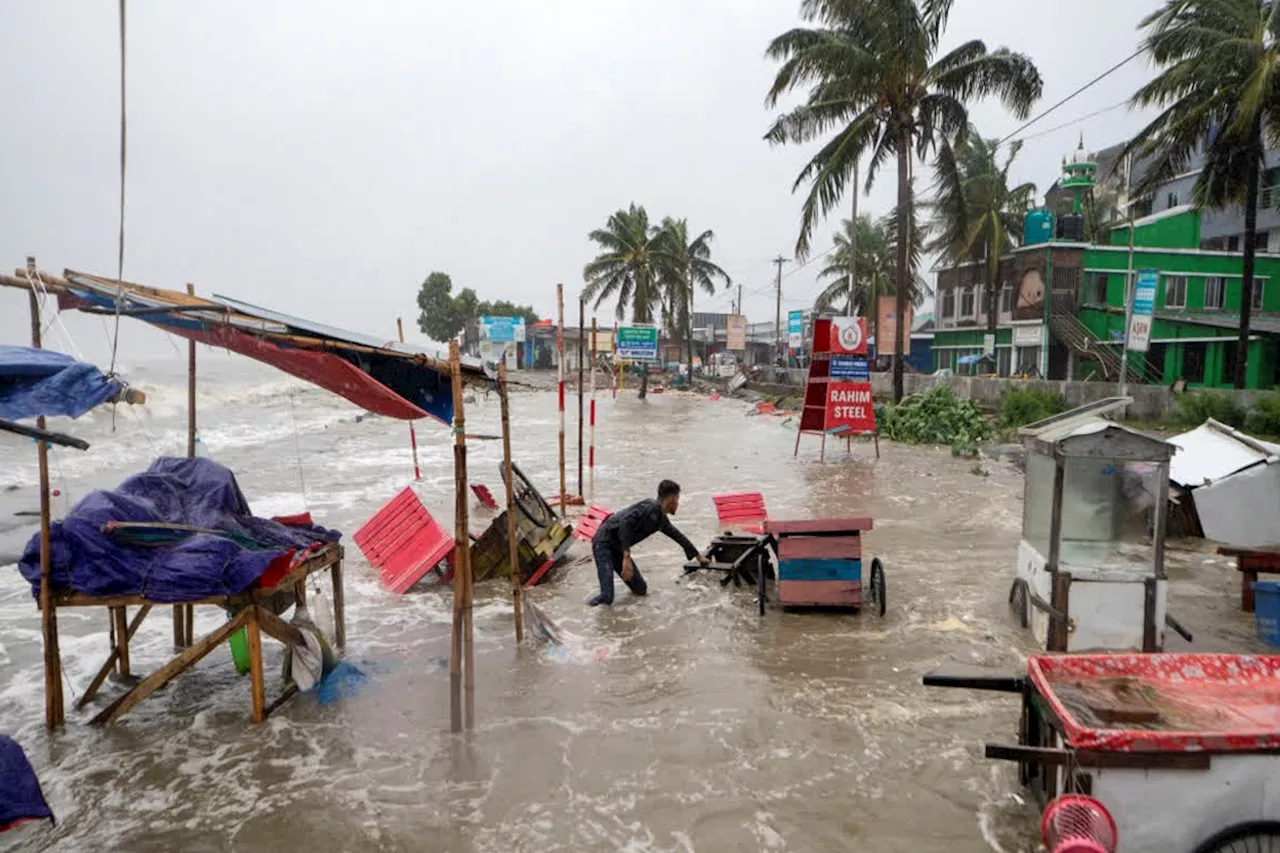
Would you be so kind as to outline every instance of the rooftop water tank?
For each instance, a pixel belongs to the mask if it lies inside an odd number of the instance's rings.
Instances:
[[[1024,219],[1024,230],[1023,245],[1031,245],[1049,242],[1053,239],[1054,223],[1054,215],[1048,210],[1041,209],[1030,211]]]
[[[1064,241],[1073,242],[1083,242],[1085,238],[1085,226],[1083,214],[1064,214],[1057,223],[1057,238]]]

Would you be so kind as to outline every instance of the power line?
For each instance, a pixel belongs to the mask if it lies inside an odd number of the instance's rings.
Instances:
[[[1052,128],[1019,138],[1013,141],[1024,142],[1030,140],[1040,138],[1058,131],[1072,127],[1082,122],[1106,113],[1121,107],[1128,105],[1129,101],[1126,99],[1115,104],[1077,118],[1071,121],[1056,126]]]
[[[998,144],[1003,144],[1056,110],[1146,51],[1146,47],[1144,46],[1097,76],[1055,104],[1032,119],[1004,138],[1000,140]]]

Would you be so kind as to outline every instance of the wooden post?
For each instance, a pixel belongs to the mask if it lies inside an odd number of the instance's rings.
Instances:
[[[1053,484],[1049,551],[1046,568],[1051,577],[1051,606],[1061,617],[1051,617],[1046,651],[1067,652],[1070,616],[1069,602],[1070,576],[1059,571],[1065,473],[1065,459],[1055,452],[1055,475]]]
[[[192,459],[196,454],[197,419],[196,398],[197,376],[197,354],[195,341],[188,341],[188,372],[187,395],[188,410],[187,457]],[[189,623],[194,621],[194,607],[175,603],[173,612],[174,647],[179,650],[188,647],[192,641],[193,626]],[[186,288],[188,295],[194,296],[195,291],[193,283],[187,283]]]
[[[411,420],[409,423],[409,430],[414,468],[415,481],[421,479],[418,455],[416,441],[416,434],[414,425]],[[397,325],[399,340],[402,345],[404,342],[403,326],[401,318],[397,317]]]
[[[514,491],[512,457],[510,435],[508,388],[505,363],[499,363],[498,376],[506,490],[506,509],[509,562],[511,567],[515,629],[517,644],[523,641],[522,583],[519,570],[519,548]]]
[[[559,468],[560,490],[560,509],[561,519],[565,518],[567,509],[567,494],[565,463],[565,412],[564,313],[563,284],[557,285],[557,303],[558,319],[557,338],[558,372],[559,422]]]
[[[246,626],[250,664],[251,693],[252,701],[252,720],[255,724],[265,721],[265,687],[261,635],[256,606],[251,605],[247,608],[250,612]]]
[[[331,568],[330,573],[333,596],[333,605],[335,629],[335,641],[340,650],[345,651],[345,611],[342,566],[342,561],[340,557]]]
[[[467,480],[465,419],[459,348],[454,340],[450,345],[450,367],[454,406],[455,522],[453,630],[451,648],[451,729],[457,732],[474,725],[474,649],[472,641],[472,599],[470,557],[468,484]]]
[[[114,624],[114,632],[116,639],[116,647],[118,651],[118,671],[121,676],[129,676],[131,672],[129,653],[129,641],[131,633],[128,626],[127,607],[122,605],[110,608],[113,614]]]
[[[595,353],[597,330],[597,318],[593,315],[592,330],[592,335],[590,347],[590,357],[592,362],[591,377],[591,390],[589,424],[589,441],[588,460],[589,482],[587,503],[594,502],[594,449],[596,410],[595,392],[596,388]]]
[[[578,334],[578,386],[577,390],[578,410],[577,475],[577,493],[580,497],[584,494],[583,485],[584,441],[584,348],[585,326],[585,300],[579,299],[580,308]]]
[[[41,577],[38,600],[41,611],[43,641],[46,709],[46,725],[49,730],[60,726],[65,720],[58,635],[55,607],[51,595],[51,546],[50,542],[51,508],[47,441],[37,440],[37,446],[40,487],[40,561]],[[32,346],[38,349],[42,347],[41,317],[38,299],[34,287],[28,292],[31,320]],[[33,279],[36,271],[35,257],[28,256],[26,269]],[[46,429],[46,418],[42,415],[37,418],[37,429]]]

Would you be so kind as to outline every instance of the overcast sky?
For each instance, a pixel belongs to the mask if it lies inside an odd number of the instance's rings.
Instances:
[[[397,315],[413,330],[416,289],[430,270],[443,270],[484,298],[530,302],[546,317],[555,311],[555,282],[564,282],[573,322],[583,265],[594,254],[585,234],[632,200],[646,206],[653,221],[670,214],[716,232],[715,257],[745,289],[745,309],[751,321],[774,319],[772,256],[793,256],[801,200],[790,187],[810,150],[771,147],[761,139],[772,118],[762,102],[775,68],[763,55],[769,39],[798,23],[798,2],[743,3],[732,0],[560,0],[476,3],[357,0],[131,0],[128,4],[128,155],[125,278],[154,286],[215,292],[372,334],[393,334]],[[77,268],[115,277],[119,180],[119,49],[115,0],[6,0],[0,7],[0,83],[8,126],[0,141],[0,268],[20,266],[29,252],[47,269]],[[956,0],[946,45],[973,38],[1030,53],[1046,82],[1042,110],[1136,49],[1136,24],[1155,4],[1150,0]],[[1026,132],[1069,126],[1027,141],[1014,175],[1047,189],[1082,131],[1091,149],[1121,140],[1143,121],[1124,107],[1075,121],[1124,101],[1152,72],[1139,58]],[[0,290],[0,341],[27,343],[26,300],[16,291]],[[163,337],[132,321],[121,343],[121,362],[172,351]],[[812,305],[816,262],[783,278],[783,311]],[[109,340],[99,320],[78,316],[67,324],[86,356],[103,360]],[[971,113],[985,136],[1004,136],[1021,124],[995,104],[978,104]],[[880,215],[895,201],[891,172],[859,204]],[[728,311],[730,294],[700,300],[700,309]],[[814,253],[829,248],[834,218],[819,230]]]

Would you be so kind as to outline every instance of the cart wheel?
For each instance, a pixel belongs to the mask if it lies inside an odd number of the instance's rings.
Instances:
[[[1280,853],[1280,822],[1272,821],[1254,821],[1244,823],[1222,830],[1195,848],[1195,853]]]
[[[538,527],[549,528],[556,520],[556,514],[552,507],[543,500],[539,492],[528,480],[520,469],[513,462],[512,467],[514,484],[513,489],[513,496],[518,509]],[[506,482],[505,466],[500,465],[500,474],[504,486]]]
[[[886,608],[886,595],[884,569],[882,561],[878,557],[872,559],[870,579],[870,599],[873,606],[877,608],[880,616],[884,616]]]
[[[1026,630],[1029,626],[1029,602],[1028,589],[1025,580],[1019,578],[1014,580],[1009,595],[1010,606],[1018,616],[1022,628]]]

